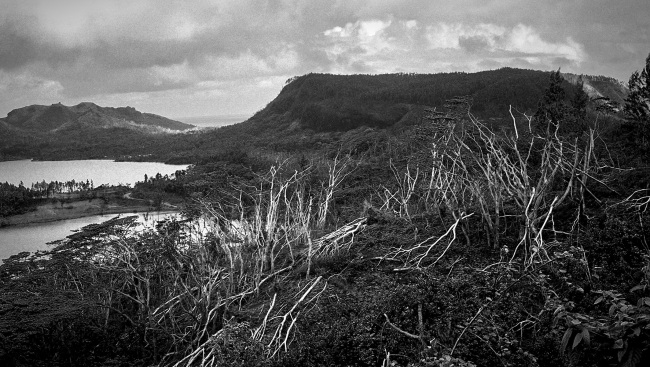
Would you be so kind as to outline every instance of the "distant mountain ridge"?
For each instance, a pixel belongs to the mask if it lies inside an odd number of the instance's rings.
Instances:
[[[151,160],[151,151],[157,151],[157,161],[169,159],[173,154],[174,149],[170,147],[170,141],[183,140],[183,136],[194,131],[195,126],[152,114],[141,112],[132,107],[102,107],[90,102],[86,102],[73,106],[66,106],[59,103],[48,106],[33,105],[13,110],[4,118],[0,119],[0,161],[6,160],[30,158],[44,160],[71,159],[93,159],[104,158],[138,160]]]
[[[59,103],[48,106],[38,105],[32,105],[11,111],[4,120],[6,128],[12,127],[17,130],[33,132],[48,132],[53,133],[84,129],[124,128],[149,133],[158,133],[182,131],[194,128],[194,126],[153,114],[139,112],[134,107],[102,107],[90,102],[86,102],[73,106],[66,106]]]

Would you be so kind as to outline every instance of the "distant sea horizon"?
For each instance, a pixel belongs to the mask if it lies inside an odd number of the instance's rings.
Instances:
[[[173,118],[174,120],[189,124],[194,125],[201,128],[220,127],[224,126],[231,125],[242,122],[246,120],[252,116],[252,114],[231,114],[227,115],[198,116],[192,117],[185,117]]]

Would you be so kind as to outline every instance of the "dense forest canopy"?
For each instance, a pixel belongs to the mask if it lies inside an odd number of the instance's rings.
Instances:
[[[472,73],[349,75],[310,74],[290,79],[279,95],[266,108],[255,115],[252,119],[263,121],[273,115],[284,115],[291,121],[298,120],[302,127],[318,131],[341,130],[348,130],[362,125],[367,126],[386,127],[394,124],[404,117],[412,106],[442,107],[448,99],[458,96],[473,96],[472,113],[481,118],[505,118],[510,105],[522,112],[534,112],[545,90],[548,80],[548,74],[540,71],[506,68],[497,70]],[[566,81],[562,83],[569,97],[575,93],[575,86]],[[620,95],[612,95],[616,99],[620,99]],[[624,89],[610,86],[611,89]]]

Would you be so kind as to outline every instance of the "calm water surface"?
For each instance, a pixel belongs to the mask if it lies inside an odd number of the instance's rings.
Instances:
[[[42,161],[21,160],[15,161],[0,162],[0,182],[8,182],[15,185],[19,185],[21,181],[28,187],[33,183],[44,181],[48,182],[55,181],[64,182],[73,180],[78,181],[84,181],[89,180],[93,181],[95,187],[105,184],[113,185],[124,184],[134,185],[137,181],[143,181],[145,173],[150,177],[159,173],[164,176],[165,174],[172,175],[175,171],[187,169],[188,165],[170,165],[153,162],[118,162],[107,160],[83,160],[61,161]]]
[[[4,259],[24,251],[34,252],[38,250],[46,250],[50,248],[46,243],[58,240],[63,239],[74,231],[90,224],[103,222],[118,216],[114,214],[110,215],[100,215],[74,219],[44,223],[40,223],[23,226],[13,226],[0,228],[0,259]],[[178,216],[178,213],[170,212],[161,212],[157,213],[137,214],[139,217],[139,221],[151,224],[170,216]],[[136,214],[123,214],[120,216],[123,217]]]
[[[33,183],[45,180],[46,182],[57,181],[63,182],[72,180],[79,181],[92,180],[96,187],[102,184],[114,185],[121,184],[129,184],[133,185],[138,181],[142,181],[146,173],[150,178],[159,173],[164,176],[173,174],[178,170],[186,169],[188,165],[169,165],[161,163],[141,162],[116,162],[108,160],[39,161],[21,160],[17,161],[0,162],[0,182],[8,182],[18,186],[22,181],[27,188]],[[71,231],[79,229],[89,224],[103,222],[116,216],[114,215],[88,217],[22,226],[13,226],[0,229],[0,260],[23,251],[45,250],[49,247],[45,243],[65,238],[72,233]]]

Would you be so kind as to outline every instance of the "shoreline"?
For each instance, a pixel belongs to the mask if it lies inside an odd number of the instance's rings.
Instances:
[[[106,204],[102,199],[92,199],[72,202],[64,204],[56,203],[50,203],[39,205],[35,211],[7,217],[0,218],[0,228],[7,227],[29,226],[29,225],[67,220],[99,215],[124,214],[130,213],[133,214],[145,212],[168,212],[179,211],[176,209],[163,207],[159,209],[149,205],[126,205]]]

